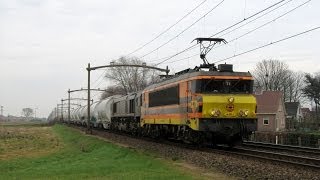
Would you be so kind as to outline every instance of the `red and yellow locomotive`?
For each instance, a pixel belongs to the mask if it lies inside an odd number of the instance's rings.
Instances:
[[[140,126],[152,136],[163,136],[181,139],[197,143],[208,141],[216,143],[232,143],[251,133],[256,130],[256,100],[252,93],[253,89],[253,78],[249,72],[232,72],[232,65],[225,65],[219,65],[218,71],[197,71],[191,70],[181,75],[150,86],[143,90],[142,95],[142,99]]]

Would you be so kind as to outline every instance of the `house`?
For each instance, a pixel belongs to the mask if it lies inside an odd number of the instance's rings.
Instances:
[[[311,116],[311,112],[309,108],[301,108],[301,112],[303,117],[305,118]]]
[[[312,111],[311,112],[309,108],[301,108],[302,118],[303,116],[303,122],[306,123],[312,123],[314,113]]]
[[[283,99],[283,93],[280,91],[262,91],[261,93],[257,94],[255,94],[257,102],[257,113],[258,123],[257,121],[258,126],[257,131],[272,132],[281,131],[285,130],[286,126],[285,124],[286,112]]]
[[[316,117],[317,117],[315,110],[315,108],[312,108],[312,110],[308,109],[310,108],[301,108],[301,109],[303,116],[303,122],[305,127],[312,129],[320,130],[316,127],[320,125],[319,122],[318,124],[320,117],[319,119],[319,115],[318,116],[318,120]],[[318,113],[318,115],[319,113],[320,112],[318,108]]]
[[[285,102],[286,114],[287,112],[286,118],[289,119],[297,120],[298,122],[302,122],[303,116],[301,109],[300,103],[298,102]]]
[[[299,123],[301,123],[303,119],[303,115],[301,109],[300,103],[298,102],[285,102],[286,113],[287,113],[286,117],[286,121],[287,129],[293,129],[295,128],[294,125],[296,122]]]

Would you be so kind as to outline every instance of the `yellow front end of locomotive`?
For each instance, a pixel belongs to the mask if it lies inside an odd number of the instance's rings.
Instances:
[[[231,95],[233,94],[224,95],[220,94],[218,95],[203,95],[202,98],[202,105],[203,103],[202,112],[202,118],[215,118],[232,119],[236,118],[247,119],[247,118],[251,119],[256,118],[256,101],[255,97],[251,94],[237,94]]]
[[[256,101],[255,97],[251,94],[217,94],[213,95],[203,94],[200,102],[196,102],[192,101],[191,104],[192,109],[195,109],[189,116],[188,124],[191,129],[199,131],[206,129],[210,129],[214,132],[216,131],[220,131],[219,128],[223,129],[225,125],[226,126],[232,126],[236,124],[239,124],[240,120],[245,124],[253,127],[249,128],[255,130],[256,118]],[[194,114],[196,116],[191,116]]]

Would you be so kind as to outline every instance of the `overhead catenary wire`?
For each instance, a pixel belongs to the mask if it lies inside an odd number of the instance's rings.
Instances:
[[[91,83],[92,87],[95,83],[99,82],[97,81],[103,77],[104,73],[104,71],[95,81]],[[99,86],[101,82],[100,80],[100,83],[93,88],[95,88]],[[103,80],[104,79],[102,79],[102,80]]]
[[[275,6],[276,6],[281,3],[285,1],[286,0],[282,0],[278,2],[258,12],[252,15],[247,18],[245,18],[241,21],[239,21],[239,22],[232,25],[214,34],[210,36],[210,38],[215,36],[227,30],[228,29],[229,29],[240,24],[245,21],[247,21],[247,20],[252,18],[261,13]]]
[[[230,26],[210,36],[211,37],[212,37],[221,33],[238,25],[264,12],[267,10],[272,8],[287,0],[281,0],[277,2],[268,7],[257,12],[250,16],[249,17],[237,22]],[[176,56],[181,54],[187,51],[192,49],[198,45],[196,44],[188,47],[179,52],[169,56],[166,58],[160,58],[163,59],[163,60],[156,64],[156,66],[161,64],[171,59]],[[158,61],[157,59],[156,61]]]
[[[172,61],[166,63],[172,63],[184,60],[189,59],[193,57],[197,56],[201,53],[195,53],[197,54],[192,54],[194,55],[189,56],[179,59]]]
[[[160,33],[155,37],[141,46],[137,48],[133,51],[127,54],[126,56],[129,56],[142,49],[146,46],[148,45],[160,37],[171,29],[183,20],[197,9],[207,1],[208,0],[205,0],[200,3],[194,8],[186,14],[176,22]]]
[[[288,1],[284,3],[279,6],[275,7],[276,8],[269,10],[271,11],[268,11],[260,16],[259,16],[252,20],[247,22],[244,24],[242,24],[242,25],[235,28],[230,31],[227,32],[219,36],[222,37],[235,31],[245,26],[246,25],[247,25],[259,19],[272,12],[284,6],[285,5],[286,5],[292,1],[294,0],[290,0]],[[228,42],[230,42],[229,40]]]
[[[187,48],[177,53],[166,58],[160,62],[155,65],[157,66],[171,59],[176,56],[185,52],[191,49],[196,46],[198,45],[196,44],[191,46],[190,46]]]
[[[227,42],[230,43],[239,39],[259,29],[266,25],[271,23],[276,20],[286,15],[304,5],[311,1],[312,0],[308,0],[310,1],[307,1],[292,9],[272,20],[254,29],[249,31],[249,32],[243,34]],[[180,61],[191,58],[192,57],[194,57],[200,54],[198,53],[195,54],[187,57],[186,57],[176,60],[168,62],[168,63],[172,63]],[[227,44],[222,44],[222,45],[214,47],[214,49],[218,48]]]
[[[282,3],[283,2],[287,0],[281,0],[262,10],[252,15],[247,18],[232,25],[224,29],[217,33],[216,34],[222,33],[223,32],[249,19],[267,10]],[[163,58],[161,58],[155,61],[163,60],[161,62],[156,64],[155,66],[159,65],[171,59],[176,56],[192,49],[196,47],[198,45],[193,45],[173,55],[168,56]],[[104,72],[98,77],[100,78],[102,77],[105,72]],[[175,36],[171,41],[176,38],[178,36]],[[167,40],[166,44],[168,44],[170,41],[169,39],[169,42]],[[221,1],[218,5],[222,3],[224,1]],[[154,50],[154,51],[158,50],[158,48]],[[213,10],[216,8],[214,7],[212,10]],[[206,16],[202,16],[202,18],[204,17]],[[98,79],[94,82],[95,83]],[[199,6],[201,4],[200,2]]]
[[[92,99],[98,95],[102,93],[101,92],[97,92],[93,95],[92,95],[91,99],[92,97]]]
[[[271,42],[267,44],[254,48],[238,54],[236,54],[232,56],[219,60],[213,63],[216,63],[230,59],[247,53],[270,46],[286,40],[291,39],[298,36],[314,31],[318,29],[320,29],[320,26],[313,28],[302,32],[300,33],[295,34],[284,38],[276,41],[275,42]],[[179,60],[183,60],[188,59],[196,55],[191,55],[193,56],[190,56]],[[298,9],[296,8],[300,7],[311,0],[308,1],[302,4],[295,8],[294,9]],[[293,10],[293,9],[291,10],[287,12],[289,12]],[[96,93],[95,97],[97,95]]]
[[[223,0],[221,1],[207,12],[190,25],[184,29],[179,33],[172,38],[167,41],[156,48],[141,56],[138,58],[144,58],[144,57],[149,55],[158,50],[172,41],[178,37],[193,26],[197,23],[202,19],[205,17],[215,9],[221,5],[224,1],[225,0]]]
[[[287,15],[294,11],[312,1],[310,0],[309,0],[305,2],[288,11],[265,23],[245,33],[233,39],[228,41],[228,43],[234,42],[235,41],[255,31],[267,25],[272,23],[277,20],[285,16],[286,15]],[[214,49],[218,48],[225,45],[226,44],[222,44],[219,46],[217,46],[212,49]]]
[[[221,33],[236,26],[249,19],[256,16],[261,13],[278,5],[287,0],[281,0],[264,9],[259,11],[252,15],[247,18],[244,19],[226,28],[215,34],[216,35]],[[197,44],[195,44],[173,55],[172,55],[155,60],[156,61],[162,61],[156,64],[154,65],[157,66],[171,59],[176,56],[185,52],[191,50],[197,46]],[[273,11],[281,7],[291,1],[293,0],[291,0],[274,9],[266,13],[251,21],[245,24],[245,25]],[[106,71],[104,71],[94,83],[100,78],[102,77],[105,72]],[[172,39],[172,40],[176,38],[177,36]],[[190,57],[197,56],[195,55],[194,55]],[[182,58],[185,59],[189,59],[187,58]],[[99,86],[101,83],[100,81]],[[220,2],[221,3],[224,1]],[[157,50],[159,49],[154,49]],[[155,61],[150,61],[153,62]],[[203,15],[202,17],[204,17]],[[243,27],[242,25],[241,27]],[[234,31],[233,29],[232,31]],[[212,36],[214,36],[213,34]]]
[[[237,40],[259,29],[277,20],[294,11],[306,4],[310,2],[312,0],[309,0],[305,2],[288,11],[284,13],[279,16],[278,16],[270,21],[259,26],[231,40],[228,40],[228,44]],[[270,11],[256,18],[251,21],[247,22],[247,23],[240,26],[235,29],[224,34],[222,36],[230,33],[239,28],[260,18],[268,13],[272,12]],[[199,55],[201,53],[198,53],[187,57],[172,61],[171,61],[167,63],[172,63],[187,59],[188,59],[195,56]],[[292,1],[294,0],[291,0],[272,10],[273,11]],[[222,44],[213,48],[214,49],[215,49],[225,45],[228,45],[226,44]]]
[[[183,20],[191,14],[197,9],[203,5],[207,0],[204,0],[195,7],[181,18],[176,22],[170,26],[162,32],[157,35],[157,36],[146,43],[139,47],[133,51],[127,54],[126,56],[129,56],[136,52],[140,50],[154,41],[167,32]],[[92,84],[92,85],[96,83],[106,72],[106,69],[105,71],[101,73],[101,74]],[[100,85],[102,83],[100,82],[96,87]]]
[[[302,35],[316,30],[320,28],[320,26],[313,28],[294,35],[289,36],[279,40],[272,42],[269,43],[252,49],[242,52],[226,58],[213,62],[216,63],[223,61],[240,56],[244,54],[246,54],[256,50],[261,49],[265,47],[267,47],[271,45],[273,45],[286,40]]]

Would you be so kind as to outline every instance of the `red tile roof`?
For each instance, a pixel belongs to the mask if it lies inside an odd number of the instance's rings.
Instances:
[[[263,91],[263,93],[259,95],[254,95],[256,96],[257,104],[257,113],[277,113],[279,106],[279,104],[282,97],[283,99],[283,95],[281,91]]]

